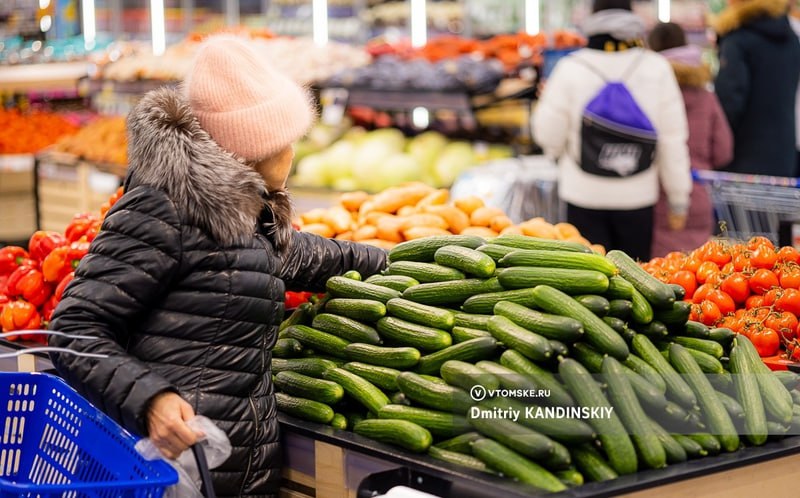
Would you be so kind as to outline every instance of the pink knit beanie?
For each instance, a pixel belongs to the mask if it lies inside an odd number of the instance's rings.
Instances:
[[[306,133],[314,120],[310,97],[305,90],[269,64],[241,39],[229,35],[211,37],[201,47],[185,84],[189,104],[201,125],[222,148],[244,160],[257,161],[274,155],[292,144]]]

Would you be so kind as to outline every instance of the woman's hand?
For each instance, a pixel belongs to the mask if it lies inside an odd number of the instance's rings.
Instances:
[[[670,213],[668,216],[668,222],[669,228],[673,231],[680,231],[685,229],[687,221],[687,214],[680,214]]]
[[[195,416],[192,406],[176,393],[172,392],[165,392],[154,397],[150,404],[147,416],[147,421],[149,436],[154,444],[167,459],[175,459],[184,451],[196,443],[203,434],[195,431],[185,423]]]

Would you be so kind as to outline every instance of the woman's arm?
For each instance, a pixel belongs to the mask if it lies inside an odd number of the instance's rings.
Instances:
[[[550,158],[558,159],[566,152],[571,123],[570,115],[572,103],[570,93],[571,77],[569,73],[574,64],[570,60],[566,59],[559,62],[554,69],[535,107],[531,125],[534,140]]]

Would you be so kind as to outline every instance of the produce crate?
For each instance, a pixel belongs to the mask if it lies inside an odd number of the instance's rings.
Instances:
[[[0,241],[10,242],[24,240],[28,238],[36,229],[34,194],[34,155],[26,154],[24,155],[0,155]]]

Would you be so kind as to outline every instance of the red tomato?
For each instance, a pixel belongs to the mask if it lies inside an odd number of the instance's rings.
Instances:
[[[697,272],[700,266],[704,262],[700,258],[695,255],[692,255],[685,261],[681,268],[688,271],[695,273]]]
[[[790,246],[784,246],[777,252],[778,260],[782,262],[795,263],[800,263],[800,253],[794,248]]]
[[[665,257],[666,260],[673,261],[682,261],[686,258],[686,254],[683,253],[678,251],[675,251],[668,253]]]
[[[785,289],[775,302],[774,308],[779,311],[787,311],[796,315],[800,315],[800,290],[789,288],[790,289]]]
[[[749,280],[749,284],[751,291],[755,294],[763,294],[773,287],[778,287],[780,284],[779,280],[773,272],[767,269],[762,268],[755,271],[751,276]]]
[[[750,256],[750,263],[755,268],[759,268],[772,269],[778,261],[778,256],[773,247],[762,244],[753,250]]]
[[[757,328],[751,332],[749,337],[761,357],[767,357],[776,355],[778,353],[781,343],[779,334],[773,329],[766,327]]]
[[[722,318],[722,314],[717,304],[709,300],[706,300],[700,303],[699,321],[710,327]]]
[[[763,306],[764,297],[759,295],[751,295],[746,299],[745,304],[745,308],[749,310],[750,309],[758,308]]]
[[[737,270],[736,269],[733,263],[729,262],[722,267],[721,270],[722,273],[727,275],[733,273]]]
[[[784,288],[793,288],[797,289],[800,288],[800,267],[794,265],[783,267],[779,278],[780,286]]]
[[[762,245],[766,245],[774,250],[774,246],[773,242],[769,239],[765,237],[761,236],[755,236],[748,241],[746,245],[747,249],[753,250],[757,248],[758,246]]]
[[[765,326],[774,330],[777,332],[783,341],[791,341],[795,338],[796,330],[798,326],[798,319],[792,313],[786,312],[771,312],[764,321]]]
[[[721,283],[720,289],[730,295],[736,303],[744,303],[750,295],[750,290],[747,278],[742,273],[734,272],[727,276]]]
[[[706,245],[704,253],[704,260],[714,262],[719,268],[731,261],[732,257],[730,251],[720,243],[716,242],[711,242]]]
[[[736,310],[736,304],[729,294],[719,289],[714,289],[708,295],[706,299],[715,303],[718,307],[723,316],[732,313]]]
[[[699,267],[696,273],[696,278],[699,283],[705,283],[709,277],[715,273],[719,273],[719,268],[715,262],[709,261],[704,261]]]
[[[740,272],[753,268],[749,260],[747,253],[742,253],[735,254],[732,261],[735,270]]]
[[[764,307],[772,307],[780,296],[783,294],[783,290],[777,287],[771,289],[764,294],[761,306]]]
[[[715,289],[711,285],[703,284],[698,287],[693,295],[693,301],[698,304],[704,300],[705,300],[709,293]]]
[[[730,329],[737,333],[741,330],[743,325],[742,320],[734,315],[728,315],[723,317],[717,325],[719,327],[729,328]]]
[[[686,270],[681,270],[674,273],[670,278],[669,283],[680,285],[686,292],[686,298],[691,299],[697,289],[697,281],[694,273]]]

